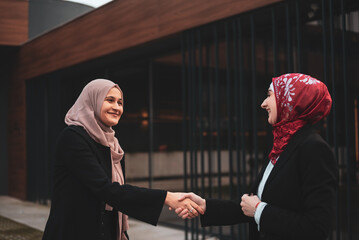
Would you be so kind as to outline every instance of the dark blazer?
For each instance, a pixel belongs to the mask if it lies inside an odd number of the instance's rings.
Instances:
[[[206,200],[206,212],[201,218],[201,222],[202,226],[220,225],[229,225],[244,222],[249,222],[249,234],[251,240],[263,239],[272,240],[292,240],[296,239],[301,240],[323,240],[327,238],[333,227],[333,223],[335,212],[335,206],[338,172],[337,164],[335,160],[333,152],[326,142],[316,133],[315,129],[310,126],[306,126],[294,135],[278,160],[269,176],[263,191],[261,200],[268,204],[263,211],[260,220],[260,232],[258,232],[254,218],[250,218],[244,215],[239,203],[233,201],[209,199]],[[261,179],[268,163],[268,159],[251,191],[256,194]]]
[[[127,185],[120,185],[116,182],[112,183],[111,170],[110,148],[97,143],[88,134],[82,127],[76,126],[69,126],[63,130],[59,137],[57,145],[54,175],[54,189],[51,204],[51,208],[50,213],[43,236],[43,240],[77,240],[81,239],[94,240],[103,239],[105,229],[102,223],[106,203],[110,205],[115,209],[127,215],[150,224],[156,225],[162,209],[166,195],[166,191],[160,190],[154,190]],[[125,169],[124,158],[121,162],[123,171]]]

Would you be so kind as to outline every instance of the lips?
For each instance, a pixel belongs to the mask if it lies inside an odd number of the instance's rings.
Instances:
[[[109,113],[107,114],[111,115],[115,117],[119,117],[119,114],[115,113]]]

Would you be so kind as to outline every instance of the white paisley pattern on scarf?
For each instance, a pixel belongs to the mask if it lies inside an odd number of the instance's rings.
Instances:
[[[292,111],[293,107],[291,104],[292,98],[295,94],[294,92],[295,88],[293,87],[294,83],[303,75],[297,76],[292,77],[294,78],[286,78],[291,75],[289,74],[285,74],[280,80],[276,82],[277,87],[282,89],[284,93],[283,95],[284,97],[282,102],[281,100],[281,107],[286,107],[290,110],[288,111]]]
[[[309,85],[320,83],[320,81],[317,81],[319,80],[313,78],[309,76],[308,76],[305,78],[300,80],[300,82],[302,82],[306,84],[311,84]]]

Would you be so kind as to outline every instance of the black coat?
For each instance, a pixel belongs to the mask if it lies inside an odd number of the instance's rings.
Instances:
[[[301,240],[323,240],[327,238],[333,227],[333,223],[335,212],[335,207],[338,171],[337,164],[332,151],[328,145],[315,131],[312,127],[307,126],[296,133],[292,138],[272,170],[265,185],[262,195],[262,200],[268,204],[263,210],[260,221],[260,232],[258,232],[254,218],[250,218],[244,215],[238,202],[224,200],[206,199],[207,206],[205,215],[201,217],[201,222],[202,226],[220,225],[230,225],[245,222],[249,222],[249,234],[251,240],[263,239],[272,240],[292,240],[296,239]],[[251,191],[256,194],[261,179],[268,162],[267,161],[260,173],[258,178]]]
[[[64,131],[60,134],[57,145],[54,175],[54,187],[49,218],[43,236],[43,240],[77,240],[81,239],[92,240],[103,239],[104,227],[102,223],[106,203],[110,205],[115,209],[127,215],[150,224],[156,225],[162,209],[166,195],[166,191],[160,190],[153,190],[127,185],[120,185],[116,182],[112,183],[110,149],[94,141],[82,127],[76,126],[71,126],[64,129]],[[125,169],[124,158],[121,162],[123,171]]]

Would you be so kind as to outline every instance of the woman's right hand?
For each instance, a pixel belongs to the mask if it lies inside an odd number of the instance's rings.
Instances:
[[[193,193],[182,193],[182,194],[179,200],[182,201],[187,199],[187,200],[189,199],[198,205],[203,211],[204,212],[200,214],[204,214],[206,210],[206,200],[197,195]],[[187,218],[191,219],[192,218],[190,212],[187,210],[189,209],[181,208],[176,208],[175,211],[178,216],[184,219]]]
[[[175,209],[180,209],[187,212],[184,214],[187,216],[182,218],[192,218],[196,217],[200,214],[204,214],[204,210],[197,203],[191,199],[187,197],[187,193],[177,193],[167,192],[167,195],[165,200],[165,204],[168,205],[170,210]]]

